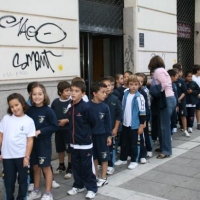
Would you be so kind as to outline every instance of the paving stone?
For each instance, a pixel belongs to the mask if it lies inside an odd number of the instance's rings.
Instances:
[[[181,155],[180,157],[192,159],[196,159],[200,160],[200,157],[198,152],[194,152],[190,150],[190,151],[187,152]]]
[[[176,158],[169,161],[168,163],[176,165],[185,165],[191,162],[192,160],[193,162],[193,159],[182,157],[181,158],[180,156]]]
[[[180,166],[168,163],[166,163],[164,164],[159,166],[155,168],[155,170],[162,171],[170,174],[174,174],[186,176],[193,176],[199,173],[200,172],[200,168],[198,169],[199,168],[195,168],[183,166],[182,165]]]

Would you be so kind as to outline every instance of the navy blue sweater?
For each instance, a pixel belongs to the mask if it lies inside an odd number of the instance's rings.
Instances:
[[[39,139],[46,138],[50,138],[54,132],[56,132],[58,129],[58,123],[57,118],[53,110],[48,106],[37,107],[35,106],[31,106],[26,113],[28,116],[32,118],[35,124],[36,130],[40,130],[41,131],[41,135],[40,133],[37,138]]]
[[[186,94],[187,90],[186,86],[185,81],[183,78],[179,78],[175,83],[177,87],[177,89],[178,99],[180,97],[182,93]],[[184,98],[180,101],[185,101],[185,96]]]
[[[192,91],[192,93],[188,94],[190,93],[186,93],[186,104],[189,104],[196,105],[198,101],[199,88],[198,84],[194,81],[190,81],[192,82],[186,82],[186,85],[187,89],[191,89]]]
[[[91,124],[93,119],[93,115],[90,108],[88,103],[84,102],[81,98],[81,100],[79,103],[75,104],[72,102],[71,106],[68,111],[69,123],[69,124],[71,139],[70,139],[72,144],[83,145],[88,145],[92,143],[91,134]]]
[[[58,120],[65,119],[67,119],[68,118],[67,111],[68,106],[71,100],[65,101],[60,101],[59,97],[58,99],[57,97],[52,103],[51,107],[54,111],[56,115]],[[67,123],[63,126],[59,126],[59,130],[69,130],[69,124]]]
[[[111,136],[112,134],[111,123],[112,125],[111,118],[109,108],[104,102],[99,103],[95,103],[91,101],[88,102],[88,103],[92,111],[93,115],[92,130],[92,134],[108,134],[106,135]]]
[[[109,94],[107,98],[104,100],[104,104],[105,102],[108,106],[110,110],[111,122],[112,123],[111,126],[112,130],[114,128],[116,120],[121,122],[122,118],[122,105],[119,99],[117,99],[119,98],[113,95],[114,94]],[[121,131],[120,129],[117,131]]]

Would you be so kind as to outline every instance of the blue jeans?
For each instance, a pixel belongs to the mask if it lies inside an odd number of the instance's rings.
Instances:
[[[167,107],[161,110],[160,111],[160,121],[161,131],[159,137],[160,142],[160,146],[162,154],[169,155],[173,154],[172,153],[171,138],[171,116],[175,108],[176,104],[176,100],[174,96],[170,96],[172,97],[166,97],[167,105]]]

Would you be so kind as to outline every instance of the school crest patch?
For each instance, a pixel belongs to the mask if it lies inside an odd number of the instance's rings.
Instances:
[[[45,157],[39,157],[39,164],[43,164],[45,160]]]
[[[101,152],[102,157],[104,160],[107,156],[107,152]]]
[[[105,113],[99,113],[99,117],[102,121],[103,117],[104,119]]]

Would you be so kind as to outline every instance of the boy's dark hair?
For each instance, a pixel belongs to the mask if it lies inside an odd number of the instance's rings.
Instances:
[[[115,80],[118,80],[121,75],[123,76],[124,75],[120,73],[116,73],[118,74],[115,74]]]
[[[185,72],[185,79],[189,74],[193,74],[191,70],[189,70]]]
[[[24,98],[21,94],[17,93],[12,93],[14,94],[10,94],[7,98],[7,102],[9,106],[9,102],[14,99],[16,99],[22,104],[23,110],[25,113],[27,111],[29,107],[26,102]],[[13,114],[11,110],[10,105],[7,110],[7,113],[11,115]]]
[[[182,71],[182,65],[179,63],[177,63],[172,66],[173,69],[178,69],[176,70]]]
[[[165,68],[165,64],[163,60],[160,56],[156,55],[157,56],[152,57],[149,63],[148,68],[149,70],[153,71],[158,68]]]
[[[110,78],[107,76],[106,77],[100,78],[98,82],[104,83],[102,82],[107,81],[111,82]]]
[[[198,73],[196,72],[199,71],[200,69],[200,65],[194,65],[193,70],[192,68],[192,73],[194,74]]]
[[[57,92],[59,96],[63,93],[64,90],[69,88],[70,90],[70,84],[66,81],[60,81],[57,86]]]
[[[85,83],[84,79],[80,77],[75,77],[71,80],[71,84],[75,82],[80,81],[84,83]]]
[[[130,75],[134,75],[133,74],[132,72],[127,70],[127,71],[124,72],[124,74],[127,73]]]
[[[135,73],[135,75],[143,78],[144,79],[143,84],[143,86],[146,86],[147,82],[147,78],[146,74],[138,72],[139,73]]]
[[[79,88],[82,92],[83,93],[87,92],[86,91],[86,86],[84,82],[82,81],[76,81],[71,83],[71,87],[75,87]]]
[[[111,82],[115,82],[115,78],[112,76],[106,76],[105,78],[109,79],[110,81]]]
[[[177,71],[173,69],[170,69],[167,71],[170,77],[174,77],[179,73]]]
[[[107,86],[102,82],[93,82],[91,85],[90,89],[91,91],[92,96],[94,94],[92,93],[96,93],[102,88],[107,88]]]
[[[35,80],[34,82],[30,82],[27,86],[27,91],[30,95],[32,87],[35,83],[37,83]]]
[[[44,100],[43,105],[45,105],[45,106],[50,104],[50,100],[48,95],[47,94],[46,89],[43,84],[42,84],[38,82],[37,82],[32,86],[31,90],[31,94],[30,97],[32,105],[36,105],[35,104],[32,99],[32,95],[33,89],[38,87],[42,89],[44,96]]]

